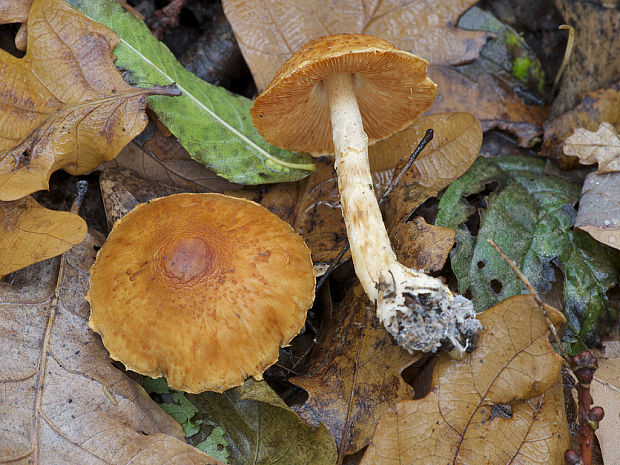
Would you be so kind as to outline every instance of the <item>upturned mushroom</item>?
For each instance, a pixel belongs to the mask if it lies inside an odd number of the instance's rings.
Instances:
[[[468,299],[452,293],[442,281],[406,267],[399,263],[391,247],[374,191],[368,160],[368,144],[390,136],[403,129],[431,106],[437,94],[435,83],[426,76],[427,62],[413,54],[399,50],[384,40],[362,34],[338,34],[323,37],[308,43],[283,64],[271,83],[255,101],[251,113],[255,126],[268,142],[290,150],[305,151],[315,155],[334,154],[343,214],[356,273],[368,297],[377,304],[377,316],[400,345],[409,351],[434,351],[442,347],[459,356],[471,348],[480,325]]]
[[[100,335],[112,358],[120,361],[129,369],[154,378],[164,376],[172,388],[195,393],[207,390],[222,391],[241,384],[250,376],[261,380],[263,371],[277,360],[280,346],[286,345],[303,327],[307,310],[313,303],[315,281],[310,252],[302,239],[287,223],[254,202],[217,194],[179,194],[142,203],[116,223],[92,267],[87,298],[91,306],[89,326]]]

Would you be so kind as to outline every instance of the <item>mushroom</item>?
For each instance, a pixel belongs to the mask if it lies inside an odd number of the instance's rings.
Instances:
[[[317,156],[327,153],[334,153],[343,214],[356,273],[368,297],[377,304],[377,316],[401,346],[410,351],[434,351],[443,346],[457,357],[473,348],[473,341],[480,325],[475,316],[472,303],[462,296],[454,295],[442,281],[406,267],[399,263],[392,249],[376,198],[368,162],[368,144],[390,136],[403,129],[430,107],[436,96],[436,85],[426,76],[427,62],[413,54],[399,50],[385,40],[362,34],[337,34],[317,39],[305,45],[283,64],[271,83],[255,101],[251,113],[256,128],[269,143],[291,150],[305,151]]]
[[[207,390],[222,391],[242,384],[249,375],[260,380],[263,371],[277,360],[280,346],[286,345],[300,330],[305,322],[306,312],[313,302],[315,280],[310,252],[302,239],[287,223],[254,202],[218,194],[178,194],[141,204],[116,223],[106,242],[98,253],[90,275],[90,288],[86,298],[91,304],[90,328],[99,333],[112,359],[120,361],[129,369],[154,378],[165,376],[170,386],[176,389],[195,393]]]

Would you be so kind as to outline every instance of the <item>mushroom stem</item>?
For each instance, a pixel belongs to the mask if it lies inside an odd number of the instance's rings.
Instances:
[[[471,302],[463,297],[454,295],[442,281],[406,267],[399,263],[392,249],[375,194],[368,159],[368,138],[365,132],[354,89],[354,76],[349,73],[334,73],[323,80],[330,107],[336,167],[343,214],[356,273],[368,297],[377,304],[377,316],[400,345],[411,352],[418,350],[429,352],[444,346],[458,357],[473,348],[473,341],[480,325],[476,319]]]

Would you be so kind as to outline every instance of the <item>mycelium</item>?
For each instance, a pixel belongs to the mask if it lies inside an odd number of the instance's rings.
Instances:
[[[473,347],[472,343],[479,328],[471,302],[462,296],[454,295],[442,281],[406,267],[399,263],[392,249],[377,202],[368,162],[368,144],[390,136],[405,128],[431,105],[437,95],[435,83],[426,76],[427,62],[413,54],[399,50],[386,41],[362,34],[338,34],[320,38],[307,44],[284,63],[271,83],[257,99],[251,111],[255,126],[268,142],[291,150],[306,151],[315,155],[334,154],[342,208],[356,273],[368,297],[377,304],[377,316],[399,344],[408,350],[434,351],[443,346],[458,357]]]
[[[313,302],[315,280],[310,253],[302,239],[287,223],[254,202],[217,194],[179,194],[142,203],[116,223],[91,270],[88,300],[91,306],[90,327],[100,335],[112,358],[120,361],[129,369],[154,378],[165,376],[171,387],[188,392],[221,391],[242,384],[248,376],[260,379],[264,370],[277,360],[280,347],[287,344],[303,327],[307,310]]]

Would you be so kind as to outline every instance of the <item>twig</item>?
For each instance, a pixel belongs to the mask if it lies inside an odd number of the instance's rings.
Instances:
[[[578,405],[579,411],[578,416],[580,435],[581,455],[571,448],[565,452],[565,464],[570,465],[592,465],[592,448],[594,441],[594,432],[605,415],[602,407],[597,406],[590,408],[593,402],[590,392],[590,386],[595,372],[598,367],[597,360],[591,352],[587,350],[570,358],[565,351],[558,336],[556,329],[550,319],[542,301],[533,287],[516,265],[501,249],[492,239],[487,239],[488,243],[498,252],[503,259],[513,270],[527,288],[541,310],[562,356],[570,367],[577,380]]]
[[[399,172],[392,180],[390,184],[378,202],[379,206],[383,204],[418,157],[421,152],[433,138],[433,129],[428,129],[416,148],[410,156],[407,162]],[[348,239],[337,256],[331,261],[329,266],[317,282],[316,287],[318,290],[321,286],[349,249]]]
[[[552,89],[552,95],[556,95],[555,94],[561,78],[569,62],[571,57],[574,44],[574,28],[570,25],[560,25],[559,28],[561,30],[568,30],[569,34],[562,63],[555,77]]]
[[[562,356],[569,365],[571,364],[571,359],[564,349],[555,327],[549,316],[541,299],[529,281],[523,274],[516,265],[503,251],[492,239],[487,239],[487,242],[499,253],[502,258],[512,269],[526,287],[540,309],[546,321],[548,327],[560,351]]]

